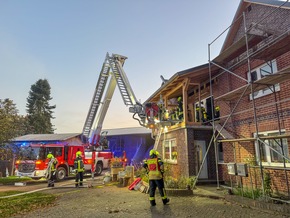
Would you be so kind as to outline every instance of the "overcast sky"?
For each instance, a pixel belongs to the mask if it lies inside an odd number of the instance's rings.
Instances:
[[[168,79],[177,72],[203,64],[208,63],[208,45],[222,32],[229,26],[239,5],[240,0],[196,1],[192,0],[69,0],[52,0],[48,1],[30,0],[0,0],[0,63],[1,85],[0,99],[9,98],[15,103],[20,114],[25,115],[27,98],[31,85],[40,79],[47,79],[51,87],[51,105],[56,105],[54,112],[55,119],[52,121],[56,129],[55,133],[81,133],[89,108],[102,64],[107,52],[119,54],[129,57],[124,64],[124,69],[137,98],[143,102],[161,86],[160,74]],[[124,104],[117,88],[104,122],[103,128],[117,128],[138,126],[137,121],[132,118],[128,108]],[[218,40],[211,47],[211,57],[217,56],[224,40]]]

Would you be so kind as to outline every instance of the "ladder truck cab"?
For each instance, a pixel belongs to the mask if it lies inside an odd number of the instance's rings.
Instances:
[[[101,175],[103,168],[108,168],[112,157],[112,152],[107,151],[92,151],[88,149],[86,145],[79,145],[57,144],[29,144],[31,145],[22,146],[20,149],[20,158],[16,161],[15,168],[15,176],[25,176],[37,179],[47,176],[45,175],[48,164],[47,154],[51,153],[58,160],[57,169],[57,180],[64,180],[67,176],[73,172],[74,162],[75,157],[76,159],[76,152],[81,151],[83,155],[84,164],[86,173],[90,173],[95,172],[96,175]]]

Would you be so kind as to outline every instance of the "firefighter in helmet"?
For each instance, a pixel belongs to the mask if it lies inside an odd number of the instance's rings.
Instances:
[[[178,120],[183,120],[183,104],[182,97],[181,96],[177,98],[177,104],[178,102],[177,111],[177,116]]]
[[[58,163],[57,159],[55,158],[54,157],[52,153],[49,153],[47,156],[48,162],[48,166],[46,172],[46,177],[48,180],[48,187],[54,187],[54,183],[57,178],[56,177],[56,166]]]
[[[74,161],[74,169],[76,174],[75,183],[75,187],[82,187],[83,185],[83,175],[85,170],[83,161],[82,157],[82,153],[81,151],[77,151],[76,153],[76,157]]]
[[[200,116],[203,123],[205,120],[204,120],[206,112],[205,113],[205,109],[202,101],[199,106],[199,104],[196,104],[196,122],[200,122]]]
[[[156,205],[155,198],[155,191],[157,187],[161,196],[164,205],[166,205],[169,201],[169,199],[167,198],[164,186],[163,174],[164,170],[164,165],[162,160],[158,157],[159,153],[155,150],[154,149],[150,150],[149,155],[150,157],[146,160],[144,162],[143,167],[147,170],[149,177],[149,198],[151,206],[155,206]]]
[[[215,114],[214,118],[217,120],[221,119],[220,118],[220,108],[221,107],[217,106],[215,108]]]

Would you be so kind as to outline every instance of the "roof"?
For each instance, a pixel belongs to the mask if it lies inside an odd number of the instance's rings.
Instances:
[[[79,136],[81,136],[81,133],[65,133],[61,134],[30,134],[18,137],[17,137],[12,141],[17,142],[24,142],[30,141],[28,142],[48,141],[63,141]],[[103,129],[102,132],[106,133],[107,136],[125,135],[144,134],[151,134],[151,130],[143,127],[130,127],[132,128],[128,128],[108,129]]]
[[[271,6],[275,6],[279,7],[279,6],[287,8],[290,8],[290,3],[288,1],[278,0],[245,0],[243,1],[253,3],[267,5]]]
[[[242,22],[242,18],[241,20],[244,11],[249,5],[253,4],[257,4],[269,6],[274,7],[279,7],[287,9],[290,9],[290,4],[288,1],[272,0],[241,0],[234,17],[231,25],[228,32],[224,42],[220,53],[224,52],[228,47],[232,45],[233,42],[241,22]]]
[[[67,133],[63,134],[30,134],[18,137],[17,137],[13,140],[14,142],[29,141],[63,141],[82,135],[79,133]]]
[[[147,129],[143,127],[133,127],[129,128],[125,128],[111,129],[103,129],[102,133],[103,132],[107,132],[107,136],[112,136],[123,135],[146,134],[151,134],[151,130],[149,129]]]
[[[195,85],[200,84],[205,81],[209,79],[209,63],[190,68],[176,73],[168,80],[145,101],[148,102],[158,102],[160,98],[160,95],[164,96],[169,93],[170,93],[174,94],[173,95],[169,97],[177,97],[182,95],[182,83],[187,77],[189,80],[189,84],[191,85]],[[218,73],[218,69],[216,66],[212,66],[211,71],[212,71],[212,75],[214,75]]]

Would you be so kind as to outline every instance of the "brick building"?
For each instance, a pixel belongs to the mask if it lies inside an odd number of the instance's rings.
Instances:
[[[163,158],[170,164],[173,176],[190,176],[197,175],[200,180],[214,180],[218,183],[234,184],[240,186],[247,186],[253,189],[260,189],[264,191],[270,187],[273,192],[289,195],[290,166],[289,161],[290,113],[290,59],[290,4],[286,1],[256,0],[241,0],[231,25],[222,35],[226,35],[220,54],[211,60],[211,47],[215,42],[209,44],[209,63],[176,73],[159,88],[147,101],[163,104],[170,117],[179,105],[178,100],[181,96],[183,114],[181,120],[175,117],[176,121],[158,127],[154,130],[156,137],[156,148],[163,154]]]

